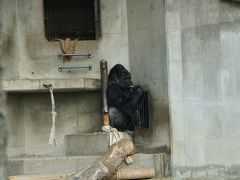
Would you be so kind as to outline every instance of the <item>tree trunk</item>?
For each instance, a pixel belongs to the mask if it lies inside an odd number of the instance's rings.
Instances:
[[[121,163],[126,156],[134,154],[135,149],[132,141],[127,139],[124,139],[112,145],[110,148],[99,161],[89,166],[83,170],[72,175],[70,177],[74,180],[100,180],[106,177],[110,177],[114,174]]]

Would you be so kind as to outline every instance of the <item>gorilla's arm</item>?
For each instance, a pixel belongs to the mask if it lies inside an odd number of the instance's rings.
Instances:
[[[124,113],[130,115],[135,111],[142,105],[143,97],[143,92],[141,88],[140,87],[136,87],[131,91],[127,89],[119,87],[118,84],[112,84],[108,86],[107,93],[108,102],[109,106],[113,106],[117,108]]]

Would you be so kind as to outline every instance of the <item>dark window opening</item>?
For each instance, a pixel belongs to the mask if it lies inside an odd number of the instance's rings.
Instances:
[[[45,35],[47,40],[51,41],[57,39],[66,39],[66,38],[82,40],[95,40],[100,37],[100,13],[99,0],[67,0],[69,1],[63,0],[44,0],[44,8],[45,30]]]

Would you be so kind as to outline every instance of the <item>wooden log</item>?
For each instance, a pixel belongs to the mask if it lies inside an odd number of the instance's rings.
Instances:
[[[132,141],[127,139],[123,139],[112,145],[108,151],[99,159],[99,161],[89,166],[81,171],[70,176],[74,180],[99,180],[104,178],[113,176],[114,173],[116,173],[117,169],[121,163],[124,159],[126,156],[134,154],[135,150],[134,145]]]
[[[153,168],[130,168],[128,169],[119,169],[115,176],[117,180],[118,179],[125,179],[123,180],[132,179],[145,179],[154,178],[155,176],[155,169]]]
[[[12,176],[8,177],[8,180],[68,180],[68,176],[63,174],[64,175],[56,174],[51,174],[47,175],[28,175]]]

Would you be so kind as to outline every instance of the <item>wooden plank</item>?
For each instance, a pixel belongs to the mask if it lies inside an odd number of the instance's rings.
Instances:
[[[67,180],[67,175],[51,174],[47,175],[24,175],[14,176],[10,176],[9,175],[8,180]]]

